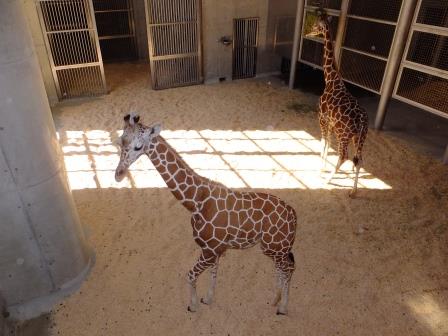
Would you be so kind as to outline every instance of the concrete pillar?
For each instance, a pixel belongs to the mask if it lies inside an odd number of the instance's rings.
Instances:
[[[291,59],[290,73],[289,84],[289,89],[294,89],[295,76],[296,72],[300,46],[301,37],[302,33],[303,18],[304,14],[305,0],[297,0],[297,5],[295,25],[293,45],[293,49]]]
[[[394,88],[403,54],[409,34],[409,29],[411,25],[413,18],[417,2],[417,0],[408,0],[403,1],[401,10],[397,25],[394,39],[390,51],[389,61],[388,62],[385,71],[382,90],[375,121],[375,128],[379,130],[382,129],[384,122],[386,113]]]
[[[47,98],[21,1],[15,0],[0,0],[0,292],[4,298],[8,310],[12,318],[25,319],[33,317],[51,309],[52,305],[65,296],[77,289],[93,263],[93,254],[88,245],[76,210],[63,168],[62,159]]]

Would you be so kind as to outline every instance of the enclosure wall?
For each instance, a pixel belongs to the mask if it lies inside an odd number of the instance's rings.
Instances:
[[[50,63],[44,39],[40,25],[38,16],[36,8],[36,4],[35,0],[23,0],[26,17],[31,33],[34,46],[36,54],[38,60],[48,99],[51,105],[58,103],[58,98]]]
[[[226,36],[232,38],[233,32],[233,19],[238,18],[259,17],[259,22],[257,74],[265,73],[272,71],[271,63],[272,53],[267,50],[267,30],[268,10],[269,0],[249,0],[245,1],[233,0],[224,1],[216,0],[208,0],[202,2],[202,14],[204,69],[205,82],[212,82],[224,77],[229,81],[232,77],[232,45],[225,46],[218,41],[221,37]]]
[[[76,288],[82,280],[90,267],[92,259],[67,182],[52,118],[33,44],[26,20],[26,16],[22,2],[15,0],[2,0],[0,4],[0,75],[0,253],[0,292],[13,316],[28,318],[50,309],[53,303]]]

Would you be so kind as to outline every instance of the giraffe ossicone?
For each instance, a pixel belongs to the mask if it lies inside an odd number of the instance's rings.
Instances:
[[[350,93],[347,89],[337,69],[334,57],[332,38],[330,30],[329,17],[324,13],[320,13],[316,22],[307,36],[324,36],[324,45],[323,66],[325,82],[325,89],[319,100],[319,107],[318,116],[321,132],[321,141],[322,147],[321,151],[322,167],[324,171],[326,163],[331,140],[331,136],[334,132],[338,143],[338,161],[334,169],[327,179],[327,183],[329,183],[342,164],[348,159],[348,147],[351,140],[355,149],[353,161],[355,172],[354,186],[349,195],[352,197],[356,196],[359,173],[362,163],[362,150],[367,136],[368,128],[368,116],[366,111],[361,107],[356,99]]]
[[[260,243],[262,252],[274,261],[277,278],[277,286],[274,304],[278,304],[277,313],[286,315],[290,280],[295,268],[294,257],[291,251],[295,238],[297,219],[295,210],[284,201],[272,195],[258,192],[233,190],[220,183],[210,180],[195,173],[161,135],[161,124],[145,126],[139,122],[138,116],[126,115],[124,128],[119,143],[121,150],[120,159],[115,174],[116,181],[120,181],[126,176],[129,166],[143,154],[147,155],[176,198],[192,213],[191,222],[194,239],[201,249],[201,253],[197,261],[188,273],[188,282],[190,290],[190,302],[188,310],[193,312],[197,310],[198,304],[196,289],[196,281],[200,274],[207,269],[211,269],[211,281],[206,297],[200,300],[206,304],[212,304],[215,289],[219,258],[228,248],[239,249],[248,248]],[[130,120],[138,120],[132,124]]]

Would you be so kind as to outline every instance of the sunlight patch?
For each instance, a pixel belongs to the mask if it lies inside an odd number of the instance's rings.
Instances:
[[[274,131],[252,130],[239,131],[227,130],[163,130],[162,135],[191,167],[199,174],[233,188],[294,189],[352,189],[354,174],[351,161],[345,163],[330,184],[325,183],[325,179],[334,167],[338,159],[335,151],[330,148],[326,169],[321,175],[320,141],[305,131]],[[73,190],[93,188],[165,188],[166,184],[147,157],[143,156],[133,164],[124,180],[118,184],[114,177],[116,167],[119,161],[119,151],[117,145],[111,140],[111,134],[121,137],[122,131],[109,132],[101,130],[90,130],[88,131],[67,131],[61,134],[60,141],[64,155],[64,160],[70,186]],[[358,184],[359,188],[380,189],[392,189],[389,185],[361,168]]]

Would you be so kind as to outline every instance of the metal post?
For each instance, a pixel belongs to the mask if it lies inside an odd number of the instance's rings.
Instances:
[[[443,163],[448,165],[448,145],[447,145],[443,159]]]
[[[335,61],[339,69],[340,63],[342,51],[342,46],[346,30],[346,26],[348,11],[351,1],[352,0],[342,0],[340,14],[339,18],[337,31],[335,45]]]
[[[295,76],[296,71],[299,52],[300,41],[302,33],[302,27],[303,19],[305,4],[305,0],[298,0],[297,5],[295,25],[294,35],[293,48],[291,59],[290,75],[289,82],[289,88],[292,89],[294,88]]]
[[[403,2],[399,18],[397,24],[395,36],[391,47],[389,60],[386,67],[385,72],[382,90],[375,121],[375,128],[379,130],[382,129],[384,122],[387,108],[394,88],[407,40],[409,37],[409,31],[414,15],[415,10],[416,8],[417,0],[408,0]]]

